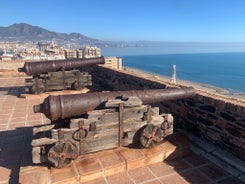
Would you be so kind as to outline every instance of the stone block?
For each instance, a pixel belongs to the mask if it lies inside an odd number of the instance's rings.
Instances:
[[[122,172],[126,170],[126,165],[124,160],[119,153],[114,151],[115,150],[106,150],[108,151],[104,151],[96,153],[100,162],[102,165],[104,172],[105,175],[107,176]]]
[[[143,167],[144,165],[145,158],[143,153],[138,149],[123,148],[118,150],[119,154],[123,157],[126,163],[126,166],[127,170],[131,170],[136,168]]]
[[[225,155],[223,150],[217,150],[213,152],[213,155],[218,158],[224,161],[230,165],[232,167],[244,173],[245,173],[245,163],[242,161],[243,160],[237,157],[234,157],[231,153],[227,152],[225,152]]]
[[[236,112],[238,108],[238,106],[232,103],[226,103],[226,105],[225,109],[230,112]]]
[[[162,183],[167,183],[172,184],[170,183],[179,184],[188,184],[189,182],[185,180],[186,179],[182,176],[178,174],[174,174],[172,175],[163,177],[160,179]]]
[[[153,173],[158,177],[161,177],[173,174],[175,173],[174,169],[169,166],[169,165],[162,162],[157,162],[159,163],[151,164],[148,166],[152,172]]]
[[[216,109],[221,111],[224,110],[225,106],[226,106],[226,102],[219,99],[217,99],[216,101],[215,99],[214,106],[216,106]]]
[[[162,144],[161,143],[161,148],[162,148],[164,155],[164,159],[162,160],[170,160],[178,158],[182,157],[181,156],[180,147],[178,147],[172,143],[167,141],[165,142]]]
[[[80,182],[85,182],[96,179],[100,177],[103,177],[103,171],[102,167],[99,162],[98,158],[96,154],[86,154],[88,155],[83,155],[79,157],[75,160],[75,164],[77,168],[80,178]]]
[[[11,171],[12,170],[1,166],[0,167],[0,174],[1,172],[0,177],[0,181],[4,183],[8,183],[10,178]]]
[[[245,107],[243,106],[238,106],[237,109],[237,113],[240,114],[245,114]]]
[[[183,157],[189,154],[190,152],[190,141],[187,136],[186,137],[183,133],[179,132],[174,133],[170,138],[169,141],[176,146],[176,152],[179,151],[180,153],[180,154],[177,158]]]
[[[211,181],[208,178],[199,171],[197,169],[193,169],[193,170],[188,171],[181,174],[184,179],[185,177],[185,180],[189,183],[208,183]]]
[[[50,170],[50,174],[51,182],[53,184],[64,184],[68,183],[73,184],[77,184],[77,183],[79,180],[79,174],[75,165],[72,161],[71,164],[69,167],[60,169],[53,168]]]
[[[228,122],[224,120],[220,119],[217,120],[217,122],[216,120],[214,124],[220,128],[220,129],[224,129],[228,127]]]
[[[189,154],[188,156],[184,157],[184,159],[186,162],[194,167],[199,167],[203,165],[204,165],[209,162],[205,157],[198,155],[197,155],[193,153]]]
[[[181,172],[181,173],[186,171],[192,168],[192,166],[191,166],[182,159],[176,159],[174,160],[165,160],[164,163],[168,164],[169,168],[170,167],[175,171],[179,173]]]
[[[108,176],[106,178],[109,184],[128,184],[133,183],[127,174],[124,172],[125,173],[120,173]]]
[[[213,180],[217,180],[222,178],[225,177],[226,174],[222,171],[223,170],[217,167],[213,164],[209,164],[199,168],[199,170],[211,179]]]
[[[154,147],[149,149],[143,149],[141,150],[144,155],[145,159],[145,164],[147,165],[156,163],[161,162],[163,161],[165,157],[165,153],[162,148],[161,145],[158,145]]]
[[[213,102],[213,98],[206,96],[204,96],[203,99],[204,104],[212,104]]]
[[[200,94],[197,93],[196,96],[197,101],[201,102],[202,104],[203,102],[203,100],[204,96]]]
[[[138,168],[128,171],[128,172],[130,176],[133,180],[136,183],[140,183],[145,182],[145,181],[154,179],[154,176],[147,167],[140,167],[142,168]]]
[[[22,184],[32,183],[33,184],[45,184],[49,183],[50,180],[48,170],[46,167],[38,167],[29,166],[25,167],[21,167],[20,169],[19,178],[19,183]]]
[[[80,183],[91,184],[108,184],[108,183],[105,179],[104,177],[101,177],[90,181],[82,182]]]

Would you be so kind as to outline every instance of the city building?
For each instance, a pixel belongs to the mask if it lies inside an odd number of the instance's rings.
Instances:
[[[82,49],[78,49],[77,52],[77,58],[83,58],[83,50]]]
[[[64,48],[63,45],[52,42],[48,43],[39,41],[41,42],[36,43],[32,42],[23,43],[21,42],[16,43],[12,42],[0,42],[0,56],[1,56],[5,53],[11,54],[13,55],[12,59],[33,60],[54,60],[63,59],[82,58],[86,58],[99,57],[101,56],[101,52],[100,48],[95,47],[91,46],[86,46],[85,48],[77,49],[72,49]],[[9,58],[3,56],[2,60],[9,60]],[[112,64],[107,64],[110,65]]]
[[[77,58],[77,51],[76,50],[66,49],[64,50],[65,58],[68,59]]]
[[[116,57],[107,57],[105,58],[105,62],[104,66],[115,69],[120,69],[118,70],[122,69],[122,58]]]
[[[83,50],[83,58],[86,58],[99,57],[101,56],[101,52],[100,48],[88,46],[86,46]]]
[[[39,50],[39,51],[44,52],[46,52],[44,51],[50,49],[50,44],[48,43],[44,43],[38,42],[37,47]]]

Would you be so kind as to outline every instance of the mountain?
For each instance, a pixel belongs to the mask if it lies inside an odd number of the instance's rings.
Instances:
[[[64,33],[60,33],[52,31],[36,26],[31,25],[24,23],[17,23],[19,24],[14,24],[7,27],[1,27],[0,25],[0,43],[1,41],[24,42],[49,42],[53,41],[58,44],[60,44],[66,47],[79,48],[88,45],[100,47],[136,47],[153,46],[157,46],[163,42],[147,41],[135,41],[131,42],[119,41],[107,41],[91,38],[79,33],[72,33],[68,34]]]
[[[14,24],[7,27],[0,27],[0,41],[11,41],[32,42],[46,42],[55,41],[56,43],[65,44],[71,44],[80,46],[83,45],[108,46],[116,45],[119,43],[117,42],[105,41],[92,38],[83,35],[79,33],[69,33],[71,34],[53,32],[43,28],[37,26],[33,26],[25,23],[20,23],[18,24]]]

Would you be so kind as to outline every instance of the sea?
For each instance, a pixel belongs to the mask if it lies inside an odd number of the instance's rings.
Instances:
[[[128,48],[108,48],[102,49],[102,55],[111,56],[122,57],[123,67],[127,67],[142,70],[155,75],[159,75],[164,76],[171,77],[172,73],[172,66],[176,64],[177,79],[186,80],[194,82],[206,84],[226,89],[231,93],[245,93],[245,47],[240,47],[240,49],[231,50],[216,50],[212,49],[208,50],[200,50],[199,48],[200,53],[194,49],[194,53],[187,53],[192,51],[190,47],[188,51],[181,49],[172,51],[170,50],[164,52],[160,52],[160,49],[165,49],[167,48],[152,47],[142,48],[137,47]]]

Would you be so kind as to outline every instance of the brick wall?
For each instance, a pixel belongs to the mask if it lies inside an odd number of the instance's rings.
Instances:
[[[239,156],[245,158],[245,104],[240,102],[223,97],[206,93],[197,90],[197,94],[194,98],[165,103],[158,104],[162,112],[171,112],[175,117],[175,126],[183,128],[194,134],[201,136],[229,150]],[[137,77],[137,74],[128,74],[127,71],[117,71],[102,67],[92,67],[88,69],[92,72],[93,82],[98,90],[119,90],[142,89],[164,88],[169,84],[140,77]]]

